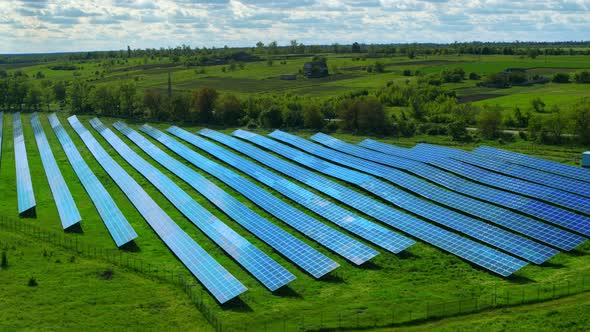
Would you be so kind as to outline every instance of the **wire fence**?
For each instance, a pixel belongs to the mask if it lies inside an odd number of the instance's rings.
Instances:
[[[49,231],[22,221],[0,216],[0,228],[26,235],[42,241],[74,251],[80,255],[103,260],[124,268],[138,272],[150,278],[170,283],[181,288],[216,331],[318,331],[341,330],[358,330],[414,324],[431,320],[479,312],[490,309],[521,305],[551,300],[588,291],[590,290],[590,275],[578,275],[569,277],[550,283],[539,283],[533,282],[512,286],[494,287],[493,290],[471,295],[454,301],[430,302],[425,301],[410,307],[385,303],[377,309],[365,309],[327,314],[319,311],[306,315],[296,315],[289,313],[282,318],[250,324],[242,321],[238,327],[224,325],[218,313],[224,310],[189,273],[170,270],[164,270],[137,258],[121,250],[99,248],[88,244],[71,235]],[[238,301],[228,304],[234,308],[245,304]]]

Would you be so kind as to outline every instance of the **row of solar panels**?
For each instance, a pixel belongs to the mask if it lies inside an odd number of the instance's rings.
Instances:
[[[301,182],[381,222],[503,276],[509,275],[526,265],[525,260],[539,264],[549,259],[561,250],[571,250],[586,239],[571,230],[587,236],[590,223],[586,217],[555,206],[560,200],[545,202],[546,196],[529,198],[522,196],[523,192],[510,193],[466,180],[450,172],[465,168],[491,176],[500,169],[481,168],[468,153],[457,153],[431,146],[418,146],[413,150],[403,149],[372,141],[362,142],[373,150],[345,143],[320,133],[311,138],[329,148],[277,130],[270,135],[274,140],[239,130],[233,134],[303,165],[298,166],[243,141],[211,130],[201,130],[199,134],[229,147],[285,175]],[[295,279],[293,275],[198,204],[170,179],[138,155],[97,119],[90,123],[124,159],[153,184],[192,222],[270,290],[275,290]],[[126,172],[118,165],[74,116],[68,120],[94,156],[168,246],[222,304],[245,291],[245,287],[184,233]],[[238,223],[313,276],[320,277],[338,267],[337,263],[251,210],[208,180],[154,145],[143,136],[119,122],[113,126],[159,163],[188,183]],[[222,181],[283,222],[355,264],[362,264],[379,253],[375,250],[284,202],[235,172],[201,155],[163,132],[145,125],[139,129],[190,163]],[[170,127],[169,132],[254,178],[340,227],[390,252],[397,253],[414,244],[413,240],[355,214],[283,177],[220,146],[176,127]],[[118,246],[137,236],[106,191],[82,159],[56,116],[51,115],[50,122],[72,165],[94,202]],[[56,175],[53,156],[37,117],[33,116],[32,121],[43,162],[58,208],[75,209],[75,204],[61,202],[69,193]],[[323,173],[362,188],[371,195],[365,195],[319,174]],[[436,158],[425,158],[420,149],[436,150]],[[379,197],[401,209],[396,209],[371,197]],[[15,146],[20,117],[15,115]],[[550,188],[566,196],[576,194],[556,188]],[[515,209],[514,204],[525,205],[528,209]],[[575,196],[585,204],[586,198]],[[516,198],[507,203],[505,197]],[[293,145],[295,149],[277,141]]]

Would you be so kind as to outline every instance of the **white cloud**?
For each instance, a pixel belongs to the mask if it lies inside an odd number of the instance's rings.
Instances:
[[[521,1],[499,0],[227,0],[20,0],[0,1],[0,53],[16,53],[124,49],[128,45],[135,47],[164,47],[185,44],[196,46],[250,46],[261,40],[266,43],[274,39],[285,45],[293,38],[307,44],[349,43],[355,41],[368,43],[423,42],[540,40],[577,40],[588,39],[590,28],[590,0],[527,0]]]

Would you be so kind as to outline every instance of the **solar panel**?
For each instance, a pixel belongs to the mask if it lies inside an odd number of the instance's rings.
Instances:
[[[180,211],[194,224],[265,286],[272,291],[276,290],[294,280],[296,277],[259,249],[233,230],[194,200],[174,182],[155,167],[146,161],[134,151],[109,129],[102,124],[99,119],[95,118],[89,122],[125,160],[149,181]]]
[[[495,273],[505,276],[511,275],[527,264],[523,261],[428,223],[393,208],[376,200],[306,169],[274,156],[241,141],[218,137],[214,139],[233,148],[286,175],[294,178],[334,198],[391,226],[444,250]],[[265,137],[238,129],[233,135],[247,140],[263,147],[277,152],[282,150],[286,153],[297,153],[298,151]]]
[[[12,115],[13,119],[14,149],[17,184],[18,214],[22,216],[35,216],[35,210],[36,204],[29,167],[21,120],[19,111]]]
[[[411,150],[372,140],[367,139],[359,143],[359,145],[372,151],[378,151],[388,156],[387,164],[408,171],[452,190],[517,211],[560,226],[579,233],[590,236],[590,219],[586,217],[537,200],[470,181],[425,163],[430,161],[430,157],[417,155]],[[386,160],[381,157],[381,161]]]
[[[63,229],[66,229],[79,223],[81,219],[78,209],[68,187],[58,166],[42,126],[36,112],[31,115],[31,120],[37,145],[41,158],[49,185],[59,214]]]
[[[503,150],[486,146],[482,146],[472,151],[475,152],[474,153],[491,156],[505,160],[515,164],[517,164],[536,169],[555,174],[557,174],[582,181],[590,182],[590,170],[540,158],[537,158],[523,154]]]
[[[139,237],[126,219],[108,192],[83,159],[70,137],[63,127],[55,114],[51,114],[48,118],[53,129],[69,161],[75,172],[95,206],[98,212],[106,226],[117,247],[121,247]]]
[[[279,199],[238,174],[204,157],[165,134],[160,132],[155,138],[193,164],[221,180],[242,194],[256,204],[287,224],[314,240],[357,265],[361,264],[376,256],[378,252],[321,222]],[[167,130],[181,138],[193,135],[177,127],[171,127]]]
[[[403,209],[472,237],[535,263],[540,264],[556,255],[559,251],[457,212],[419,198],[380,180],[372,176],[368,176],[363,182],[355,184]],[[425,192],[428,198],[447,204],[452,204],[444,193],[459,195],[439,188],[398,170],[393,169],[329,149],[300,137],[276,130],[270,136],[286,143],[293,145],[310,154],[308,158],[311,165],[318,167],[333,167],[332,173],[336,173],[342,178],[348,178],[347,174],[356,173],[358,169],[372,175],[383,177],[402,186]],[[456,207],[461,211],[468,207],[461,204]],[[336,163],[346,165],[349,169],[334,165]],[[311,155],[331,160],[330,162],[324,161]],[[444,190],[440,195],[436,193],[437,189]]]
[[[125,170],[113,160],[91,134],[75,116],[70,116],[68,120],[98,162],[121,189],[161,239],[191,272],[220,303],[224,303],[238,296],[248,289],[242,284],[192,239],[172,220]]]
[[[291,199],[315,212],[334,223],[361,237],[394,253],[398,253],[414,243],[414,241],[358,216],[325,199],[274,173],[211,142],[196,136],[190,138],[190,143],[267,185]],[[199,133],[205,136],[208,134],[215,135],[215,130],[203,129]]]
[[[385,165],[395,166],[401,164],[402,167],[409,168],[419,167],[416,162],[399,163],[394,157],[347,143],[324,134],[319,133],[311,137],[312,140],[346,154],[339,153],[332,150],[325,151],[325,148],[315,148],[314,150],[321,153],[326,157],[335,162],[347,165],[383,178],[421,196],[450,207],[494,223],[554,246],[563,250],[571,250],[583,242],[585,238],[535,220],[515,212],[449,191],[431,183],[414,177]]]
[[[497,159],[493,159],[489,156],[484,156],[460,150],[452,149],[457,152],[450,155],[449,157],[478,167],[517,178],[544,185],[583,196],[590,197],[590,183],[585,182],[558,175],[503,161]],[[439,150],[446,150],[451,148],[435,146],[437,145],[418,145],[414,148],[419,151],[423,148]]]
[[[485,170],[475,166],[437,154],[437,150],[424,147],[421,151],[411,150],[415,158],[473,180],[484,184],[542,200],[579,212],[590,215],[590,199],[553,188]]]
[[[179,161],[175,159],[157,147],[137,132],[128,128],[118,121],[114,126],[119,130],[152,158],[185,181],[225,213],[245,228],[313,276],[319,278],[336,268],[338,264],[311,247],[254,212],[215,184]],[[146,125],[142,130],[148,132],[154,129]]]

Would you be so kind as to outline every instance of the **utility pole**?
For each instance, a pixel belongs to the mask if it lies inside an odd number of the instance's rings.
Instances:
[[[172,94],[171,76],[171,75],[170,71],[168,74],[168,91],[167,89],[168,97],[170,98]]]

